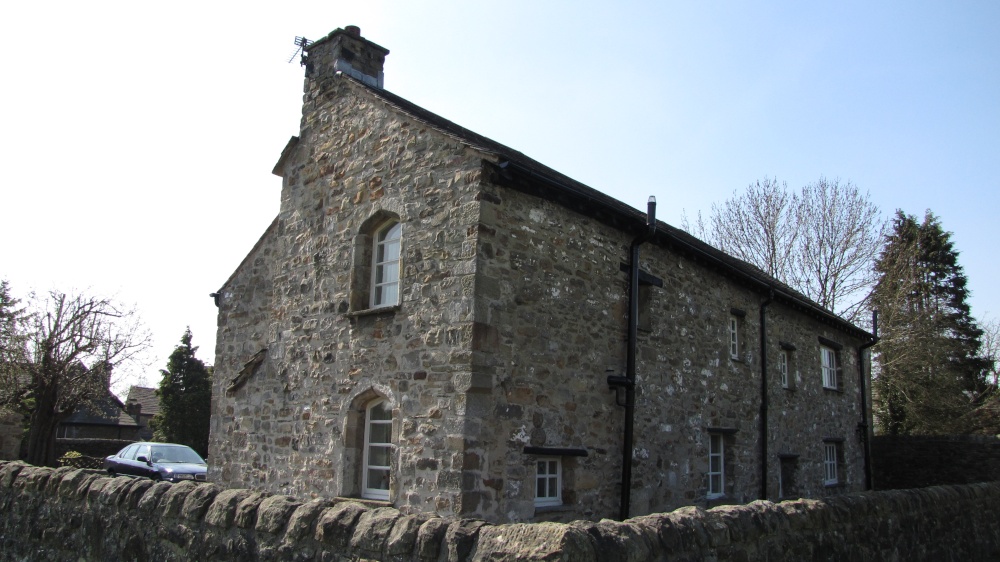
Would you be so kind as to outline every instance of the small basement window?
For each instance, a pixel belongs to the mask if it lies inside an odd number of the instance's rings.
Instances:
[[[569,503],[573,503],[574,494],[572,490],[572,470],[575,464],[575,457],[584,457],[588,456],[586,449],[579,448],[545,447],[527,446],[523,448],[525,454],[536,456],[534,463],[534,485],[534,504],[536,508],[542,508],[559,506]],[[563,493],[566,487],[570,487],[568,491]],[[569,477],[565,471],[570,471]]]
[[[536,507],[542,507],[562,505],[562,466],[561,459],[557,457],[543,457],[536,460],[535,493],[534,503]]]

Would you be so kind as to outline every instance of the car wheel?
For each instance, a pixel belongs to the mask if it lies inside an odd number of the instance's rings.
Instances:
[[[108,472],[109,476],[113,478],[117,477],[117,474],[114,470],[110,470],[109,468]]]
[[[162,481],[162,476],[159,474],[155,474],[151,476],[151,479],[156,482],[158,482]]]

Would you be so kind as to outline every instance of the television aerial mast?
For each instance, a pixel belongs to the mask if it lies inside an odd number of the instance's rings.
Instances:
[[[305,54],[302,50],[312,44],[313,42],[304,37],[296,36],[294,42],[297,48],[290,57],[287,62],[290,63],[294,60],[295,56],[302,52],[302,58],[300,61],[300,65],[305,65]]]

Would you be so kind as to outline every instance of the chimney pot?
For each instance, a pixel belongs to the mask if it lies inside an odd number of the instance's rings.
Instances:
[[[345,27],[345,31],[349,34],[356,37],[361,37],[360,30],[359,26],[349,25]]]

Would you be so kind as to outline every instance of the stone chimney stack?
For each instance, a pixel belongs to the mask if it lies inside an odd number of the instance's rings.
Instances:
[[[383,66],[388,50],[362,37],[358,26],[347,26],[345,29],[338,28],[322,39],[316,41],[305,48],[306,56],[303,63],[306,67],[306,77],[311,78],[319,78],[341,72],[371,86],[383,88],[384,81]]]

